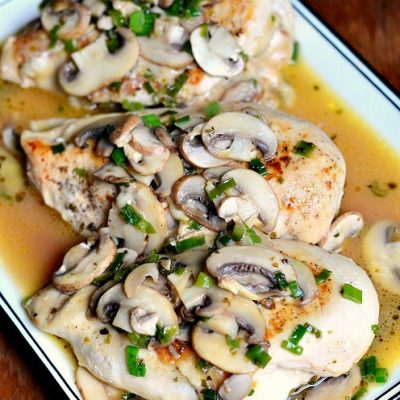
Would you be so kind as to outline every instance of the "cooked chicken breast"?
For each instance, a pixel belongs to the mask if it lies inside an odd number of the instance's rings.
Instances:
[[[71,0],[56,0],[47,5],[41,12],[40,22],[31,25],[25,30],[6,41],[0,62],[0,77],[25,87],[38,87],[50,90],[62,90],[70,95],[87,97],[94,102],[139,102],[145,105],[163,104],[167,106],[178,104],[194,105],[222,98],[226,100],[245,100],[262,99],[276,105],[279,91],[282,85],[280,70],[289,60],[292,53],[294,30],[294,13],[288,0],[247,0],[207,2],[198,6],[179,2],[168,2],[155,5],[147,3],[141,8],[135,4],[118,1],[106,3],[96,0],[85,0],[82,4]],[[142,26],[140,20],[146,14],[146,23]]]

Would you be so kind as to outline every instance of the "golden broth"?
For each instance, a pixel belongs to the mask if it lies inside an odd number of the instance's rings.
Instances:
[[[303,63],[299,63],[285,69],[284,74],[286,81],[295,88],[296,98],[294,105],[284,110],[313,122],[319,126],[333,139],[344,155],[347,162],[347,183],[341,211],[355,210],[362,212],[368,225],[382,218],[389,218],[400,220],[400,189],[392,189],[386,197],[376,197],[367,186],[375,181],[385,184],[389,183],[400,184],[400,157],[388,146]],[[27,189],[21,202],[0,200],[0,255],[2,263],[10,270],[23,297],[32,294],[49,281],[52,271],[58,267],[63,253],[80,238],[60,218],[56,213],[45,206],[33,189]],[[22,90],[13,85],[0,82],[0,127],[11,122],[21,129],[32,119],[55,117],[79,116],[85,113],[81,110],[75,109],[68,105],[65,97],[36,90]],[[381,365],[390,368],[400,359],[400,299],[377,286],[381,303],[380,332],[372,346],[370,352],[377,355]],[[358,264],[363,265],[361,253],[361,238],[356,238],[347,244],[344,253],[354,259]]]

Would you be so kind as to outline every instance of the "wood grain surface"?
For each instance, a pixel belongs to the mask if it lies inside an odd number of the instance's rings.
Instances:
[[[348,0],[343,2],[336,0],[303,0],[306,4],[310,6],[375,68],[377,72],[390,82],[396,90],[400,91],[400,0]],[[4,312],[0,310],[0,400],[23,400],[62,399],[66,398],[38,358],[12,324]]]

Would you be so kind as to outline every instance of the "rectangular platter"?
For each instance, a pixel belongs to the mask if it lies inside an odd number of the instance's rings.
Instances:
[[[364,121],[389,145],[400,153],[400,98],[378,78],[375,74],[306,7],[300,1],[292,0],[297,16],[297,38],[301,45],[302,57],[320,79],[328,86]],[[27,316],[22,306],[21,295],[11,275],[0,264],[0,305],[8,315],[17,328],[70,399],[80,399],[78,390],[74,382],[73,369],[70,359],[56,341],[33,326]],[[39,0],[0,0],[0,41],[37,16]],[[382,386],[372,388],[364,400],[394,400],[400,398],[400,359],[398,365],[391,373],[388,382]]]

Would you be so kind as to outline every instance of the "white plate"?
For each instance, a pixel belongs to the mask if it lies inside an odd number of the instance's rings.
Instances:
[[[382,137],[400,152],[400,99],[316,17],[298,0],[292,0],[297,13],[297,36],[301,42],[302,56],[306,61],[323,80],[331,86],[340,97],[344,100]],[[21,304],[21,298],[11,276],[6,273],[4,269],[0,268],[0,304],[21,333],[51,373],[70,399],[80,399],[79,393],[74,382],[73,372],[69,361],[65,359],[65,354],[51,338],[34,327],[28,318]],[[0,41],[37,16],[39,0],[0,0]],[[391,373],[389,381],[385,385],[377,387],[370,391],[364,400],[395,400],[400,398],[400,361],[398,368]]]

